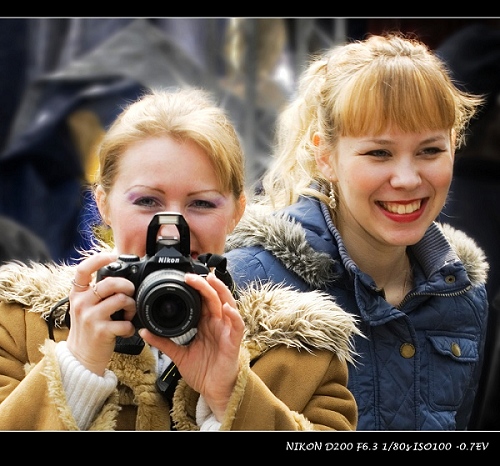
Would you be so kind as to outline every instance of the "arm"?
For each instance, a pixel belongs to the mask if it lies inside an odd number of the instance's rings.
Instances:
[[[228,410],[221,429],[245,430],[355,430],[357,421],[357,405],[347,386],[347,367],[345,362],[341,362],[334,353],[327,351],[318,351],[313,354],[282,346],[278,346],[270,350],[258,359],[249,371],[241,400],[235,392],[233,413]]]
[[[0,430],[78,430],[78,421],[74,418],[72,409],[67,400],[67,393],[63,382],[56,343],[50,340],[44,340],[47,336],[47,325],[39,313],[28,313],[20,305],[1,303],[0,308]],[[112,423],[102,424],[107,421],[100,421],[103,429],[112,429]],[[117,407],[113,404],[107,407],[107,411],[117,412]]]
[[[47,334],[46,322],[38,314],[26,312],[20,305],[1,303],[0,308],[0,430],[71,430],[77,427],[66,404],[58,365],[54,350],[55,346],[54,342],[48,341],[43,348],[46,356],[38,349]]]

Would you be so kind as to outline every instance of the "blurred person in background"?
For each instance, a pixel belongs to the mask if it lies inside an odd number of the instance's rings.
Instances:
[[[0,216],[0,265],[11,260],[17,260],[25,262],[33,261],[38,262],[46,262],[52,259],[48,248],[43,240],[27,228],[15,221],[5,216]]]

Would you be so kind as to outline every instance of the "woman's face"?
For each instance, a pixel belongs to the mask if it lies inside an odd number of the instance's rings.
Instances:
[[[333,182],[337,185],[339,194],[339,223],[343,236],[352,235],[356,238],[363,238],[372,244],[405,246],[413,244],[420,240],[429,226],[436,218],[446,201],[453,173],[454,147],[448,131],[427,131],[420,133],[406,133],[399,130],[393,130],[381,135],[365,137],[342,137],[339,141],[337,155],[331,158],[333,173]]]
[[[195,259],[202,253],[223,254],[226,235],[232,231],[241,217],[244,207],[244,199],[237,202],[231,192],[222,192],[214,169],[208,156],[200,147],[191,141],[181,142],[169,137],[157,137],[132,144],[122,155],[119,164],[119,170],[113,188],[107,197],[101,189],[96,190],[97,205],[105,221],[112,229],[117,252],[123,254],[135,254],[141,257],[146,254],[146,234],[149,223],[156,212],[165,211],[174,211],[182,214],[189,225],[191,256]],[[162,236],[179,236],[175,226],[161,225],[158,234]]]

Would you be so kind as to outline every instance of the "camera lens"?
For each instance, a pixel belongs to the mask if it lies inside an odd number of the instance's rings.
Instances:
[[[201,301],[199,293],[184,282],[185,273],[176,269],[165,269],[156,271],[146,276],[137,291],[137,315],[143,326],[159,336],[170,337],[177,337],[185,334],[197,326],[201,312]]]

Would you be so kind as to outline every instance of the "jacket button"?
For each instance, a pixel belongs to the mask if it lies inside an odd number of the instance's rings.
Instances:
[[[456,280],[455,276],[453,275],[449,275],[445,277],[445,282],[448,284],[454,284]]]
[[[451,345],[451,350],[452,354],[456,357],[460,357],[461,355],[461,351],[460,347],[458,343],[453,342]]]
[[[415,354],[416,351],[414,346],[410,343],[403,343],[400,347],[400,353],[402,357],[407,359],[412,358]]]

